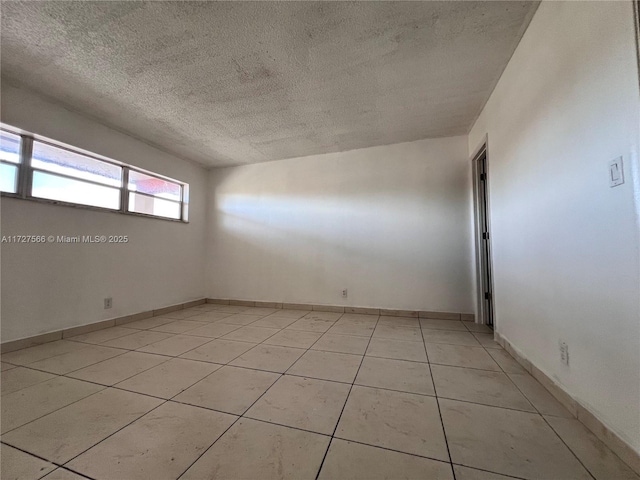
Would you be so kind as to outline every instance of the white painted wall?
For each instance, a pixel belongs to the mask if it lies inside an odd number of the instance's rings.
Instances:
[[[640,452],[640,263],[638,154],[640,121],[638,78],[631,2],[543,2],[469,137],[469,148],[473,151],[488,133],[488,149],[497,329],[541,369],[555,379],[633,447]],[[608,160],[624,155],[626,184],[615,188],[608,187]],[[564,366],[559,359],[558,339],[563,339],[569,344],[570,366]]]
[[[473,312],[470,236],[470,166],[467,156],[466,137],[450,137],[237,167],[212,170],[210,183],[209,280],[211,297],[271,301],[462,312]],[[342,299],[342,288],[348,288],[348,298]]]
[[[33,245],[4,243],[1,247],[1,276],[2,280],[1,331],[3,342],[161,307],[204,297],[206,292],[204,279],[206,171],[196,164],[184,161],[70,111],[30,92],[2,83],[1,119],[5,123],[133,165],[190,183],[190,220],[188,224],[46,204],[4,197],[1,201],[1,235],[129,235],[130,243],[117,245],[92,244],[55,244]],[[103,298],[113,296],[113,309],[103,310]]]

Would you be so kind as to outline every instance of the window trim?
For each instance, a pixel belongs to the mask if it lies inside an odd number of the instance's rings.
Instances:
[[[14,198],[48,204],[135,216],[181,223],[189,223],[188,213],[189,209],[189,203],[185,201],[185,192],[188,192],[189,184],[178,180],[106,157],[61,143],[11,126],[0,122],[0,130],[14,135],[18,135],[21,139],[20,154],[20,162],[16,164],[7,162],[17,167],[17,184],[16,193],[0,191],[0,197]],[[34,141],[102,162],[117,166],[122,169],[121,185],[116,187],[85,179],[32,167],[31,162],[32,158]],[[33,177],[34,171],[41,172],[86,183],[120,190],[120,208],[114,209],[64,201],[35,197],[32,194]],[[130,191],[128,187],[129,171],[138,172],[156,178],[180,185],[180,200],[171,200],[145,193],[145,196],[174,202],[180,206],[180,218],[173,218],[157,215],[128,211]]]

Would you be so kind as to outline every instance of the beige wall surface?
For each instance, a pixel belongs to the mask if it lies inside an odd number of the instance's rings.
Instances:
[[[498,331],[531,361],[640,452],[640,232],[639,226],[640,186],[638,171],[640,112],[637,66],[631,2],[543,2],[470,134],[468,147],[472,152],[487,133],[488,148],[496,322]],[[608,162],[622,155],[626,183],[610,189]],[[569,366],[560,362],[559,339],[569,344]]]
[[[186,224],[3,197],[1,201],[1,235],[127,235],[130,241],[125,244],[19,244],[3,243],[1,249],[1,333],[3,342],[157,308],[204,297],[205,215],[206,170],[194,164],[174,157],[24,90],[3,83],[1,119],[4,123],[132,165],[186,182],[191,185],[190,222]],[[103,301],[105,297],[113,297],[113,308],[105,310]]]
[[[438,311],[473,312],[470,212],[470,164],[467,157],[466,137],[448,137],[237,167],[213,170],[210,179],[208,250],[209,254],[209,297]],[[343,298],[340,291],[347,288],[349,297]]]

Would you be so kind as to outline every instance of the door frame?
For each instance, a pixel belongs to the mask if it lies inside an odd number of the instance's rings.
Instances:
[[[484,306],[485,292],[491,292],[492,325],[495,331],[496,325],[495,297],[491,239],[491,219],[489,177],[488,172],[485,178],[486,208],[485,219],[489,233],[486,263],[490,270],[489,283],[487,285],[483,259],[483,244],[480,206],[480,178],[478,160],[485,155],[485,171],[489,172],[488,137],[486,134],[483,139],[471,157],[473,196],[473,222],[476,268],[476,323],[488,324],[489,320],[486,315]]]

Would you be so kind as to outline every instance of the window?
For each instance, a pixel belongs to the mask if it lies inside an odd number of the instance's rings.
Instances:
[[[129,194],[129,202],[128,207],[129,211],[133,212],[179,219],[181,215],[181,209],[182,189],[181,185],[173,182],[139,172],[130,169],[128,186]]]
[[[32,189],[31,193],[33,197],[106,208],[116,210],[120,209],[122,177],[123,167],[101,161],[38,141],[34,141],[31,162],[33,173]]]
[[[6,130],[4,124],[0,134],[0,191],[15,197],[58,203],[78,205],[116,211],[123,213],[156,217],[187,222],[188,185],[106,159],[99,158],[50,141]],[[24,175],[28,181],[21,180]],[[26,188],[20,187],[22,181]]]
[[[0,131],[0,191],[12,193],[17,193],[18,189],[19,167],[21,156],[21,137],[17,135],[4,131]]]

